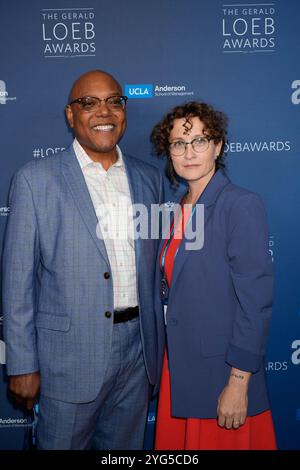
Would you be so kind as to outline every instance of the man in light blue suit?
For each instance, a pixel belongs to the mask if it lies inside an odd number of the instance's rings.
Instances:
[[[126,208],[137,202],[148,208],[163,201],[162,179],[157,169],[132,157],[124,155],[117,145],[126,128],[126,100],[119,84],[112,76],[102,71],[90,71],[79,78],[72,87],[66,113],[69,124],[74,131],[75,139],[71,147],[57,156],[31,162],[22,167],[14,176],[10,193],[10,215],[6,235],[3,260],[3,302],[5,337],[7,352],[7,371],[10,378],[10,391],[30,409],[39,396],[40,410],[37,435],[39,449],[142,449],[148,406],[153,386],[158,382],[160,365],[157,361],[158,333],[153,310],[153,287],[157,240],[138,239],[134,236],[132,223],[124,230]]]

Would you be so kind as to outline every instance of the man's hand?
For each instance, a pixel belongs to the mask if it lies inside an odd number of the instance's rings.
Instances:
[[[29,410],[31,410],[36,399],[39,393],[40,387],[40,372],[34,372],[34,373],[19,375],[9,376],[9,389],[12,394],[17,402],[25,406]]]
[[[230,377],[227,385],[219,396],[217,413],[218,417],[218,424],[222,427],[238,429],[242,425],[244,424],[247,414],[248,400],[248,384],[250,379],[251,373],[238,370],[239,369],[232,368]]]

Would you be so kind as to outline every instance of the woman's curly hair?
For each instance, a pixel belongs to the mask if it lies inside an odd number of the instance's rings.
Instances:
[[[225,167],[224,156],[223,157],[227,134],[227,124],[228,120],[225,114],[216,110],[208,103],[192,101],[175,107],[163,117],[161,121],[156,124],[152,131],[150,138],[152,145],[153,153],[160,157],[167,156],[167,160],[166,173],[172,184],[177,185],[176,175],[170,155],[169,148],[169,141],[170,133],[173,128],[174,120],[183,118],[187,120],[184,125],[187,131],[192,128],[191,118],[198,117],[204,125],[203,133],[208,137],[212,138],[215,144],[222,142],[220,153],[216,161],[216,170]]]

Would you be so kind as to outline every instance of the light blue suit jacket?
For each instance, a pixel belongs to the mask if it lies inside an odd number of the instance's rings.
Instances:
[[[10,212],[5,241],[3,260],[3,296],[4,330],[7,352],[7,371],[10,376],[41,370],[41,392],[50,397],[69,402],[87,402],[93,400],[99,392],[110,355],[113,325],[113,317],[107,318],[104,312],[113,310],[113,278],[105,279],[103,274],[111,270],[104,242],[96,236],[97,217],[80,167],[72,147],[56,156],[30,162],[21,168],[14,177],[10,193]],[[147,372],[151,384],[157,383],[157,331],[153,303],[154,272],[158,241],[137,239],[135,243],[137,276],[141,335]],[[162,177],[157,169],[137,159],[123,155],[133,202],[145,204],[149,208],[151,204],[161,203],[163,199]]]

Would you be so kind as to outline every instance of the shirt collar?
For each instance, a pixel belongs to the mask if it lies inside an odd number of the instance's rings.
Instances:
[[[76,138],[75,138],[73,142],[73,148],[81,168],[82,169],[92,164],[99,163],[92,160],[87,153],[83,148]],[[116,146],[117,152],[117,161],[109,168],[116,167],[124,167],[124,163],[123,159],[122,152],[119,146],[118,145]],[[100,162],[99,162],[101,166],[102,166]]]

